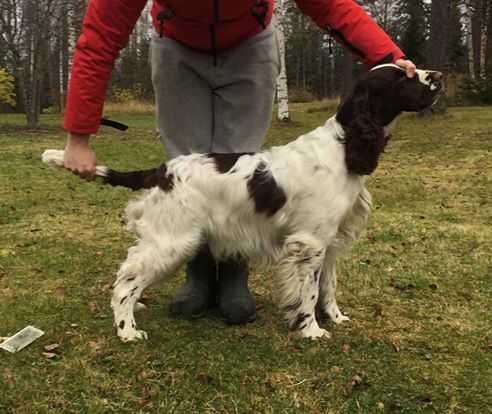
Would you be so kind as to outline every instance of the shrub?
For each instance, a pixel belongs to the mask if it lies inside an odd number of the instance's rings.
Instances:
[[[302,103],[311,102],[316,100],[316,97],[310,92],[304,89],[300,88],[291,88],[288,92],[289,102],[296,103]]]
[[[5,103],[15,107],[16,101],[15,103],[14,82],[14,77],[5,70],[0,68],[0,103]]]
[[[118,103],[127,103],[129,102],[138,100],[139,96],[139,94],[137,90],[131,89],[114,87],[112,90],[112,96],[114,101]]]
[[[482,79],[472,80],[467,78],[463,80],[459,93],[460,101],[465,104],[478,105],[492,105],[492,79]]]

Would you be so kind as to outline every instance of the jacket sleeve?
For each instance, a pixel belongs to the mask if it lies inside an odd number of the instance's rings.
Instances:
[[[364,9],[353,0],[296,0],[298,6],[303,13],[311,17],[317,25],[324,29],[353,52],[362,62],[371,67],[381,63],[393,63],[398,59],[403,58],[405,55],[391,39],[376,23],[367,13]]]
[[[119,55],[120,50],[126,46],[130,35],[146,3],[146,0],[90,0],[86,14],[84,18],[82,32],[75,47],[68,91],[66,110],[64,116],[64,127],[67,131],[80,134],[92,134],[98,131],[108,84],[115,61]]]

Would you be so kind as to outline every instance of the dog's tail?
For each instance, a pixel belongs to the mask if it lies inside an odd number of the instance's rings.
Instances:
[[[103,183],[113,186],[122,186],[136,191],[137,190],[151,188],[159,185],[159,179],[162,175],[162,167],[136,171],[126,172],[121,172],[113,170],[105,166],[98,165],[96,169],[95,175],[101,178]],[[58,150],[50,149],[44,151],[42,155],[42,161],[50,166],[64,167],[64,150]]]

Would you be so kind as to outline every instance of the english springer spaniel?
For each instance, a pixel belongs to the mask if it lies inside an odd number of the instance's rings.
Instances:
[[[137,328],[133,312],[143,291],[150,285],[172,276],[180,266],[194,255],[203,243],[207,242],[216,259],[240,256],[259,264],[277,266],[278,300],[290,328],[299,332],[302,337],[317,338],[330,335],[318,325],[317,316],[328,316],[337,324],[349,319],[339,309],[335,298],[336,282],[336,257],[356,240],[364,228],[371,209],[371,196],[364,186],[364,177],[376,169],[379,157],[387,142],[387,127],[403,111],[419,111],[433,104],[442,88],[440,72],[419,70],[412,80],[396,65],[379,65],[357,82],[353,92],[324,125],[286,145],[274,147],[259,153],[231,154],[195,154],[180,156],[157,168],[143,171],[119,172],[99,165],[97,173],[107,184],[147,190],[127,206],[128,228],[136,234],[137,240],[118,272],[111,303],[118,335],[123,342],[147,338],[147,334]],[[42,159],[49,164],[63,166],[63,151],[46,150]]]

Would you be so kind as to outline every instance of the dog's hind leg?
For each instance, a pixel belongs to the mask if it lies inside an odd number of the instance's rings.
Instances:
[[[193,255],[200,243],[200,237],[191,235],[187,237],[180,236],[179,239],[174,239],[172,243],[152,243],[140,241],[137,245],[129,249],[128,256],[120,268],[115,282],[111,304],[114,315],[114,323],[117,328],[117,334],[123,342],[146,339],[147,335],[144,331],[136,329],[134,313],[138,300],[146,288],[173,273],[187,259]]]
[[[337,306],[336,297],[337,278],[336,269],[336,254],[330,249],[328,249],[326,254],[324,266],[319,285],[319,295],[318,302],[316,306],[317,315],[321,318],[325,318],[328,316],[334,323],[338,324],[351,319],[343,314]]]
[[[286,256],[280,261],[277,276],[279,287],[280,308],[285,312],[285,316],[291,330],[299,331],[302,337],[316,338],[330,336],[326,330],[320,328],[315,317],[315,306],[317,302],[319,289],[318,285],[324,261],[325,247],[319,240],[308,234],[296,234],[287,238],[285,245]]]

